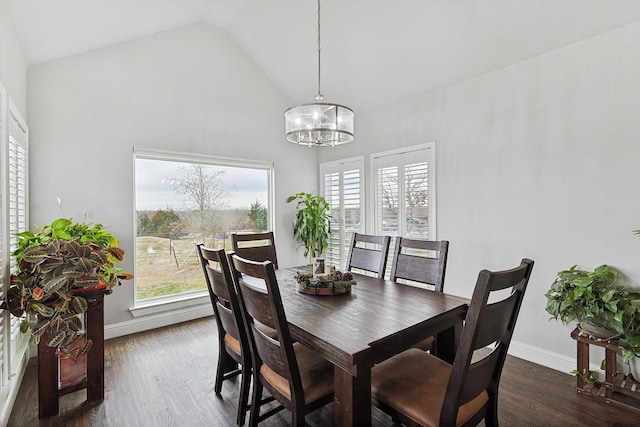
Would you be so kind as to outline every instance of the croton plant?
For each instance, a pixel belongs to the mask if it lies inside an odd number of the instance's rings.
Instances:
[[[29,330],[36,345],[45,336],[47,346],[57,348],[59,354],[76,358],[85,354],[91,349],[92,341],[81,339],[85,334],[80,316],[89,308],[84,296],[88,291],[101,290],[110,294],[114,286],[120,284],[120,280],[133,277],[114,266],[123,260],[124,252],[119,246],[117,239],[100,224],[74,222],[68,218],[59,218],[36,233],[29,231],[18,234],[17,248],[12,254],[17,264],[17,270],[11,277],[12,285],[8,293],[8,308],[13,315],[23,318],[20,329],[25,333]]]

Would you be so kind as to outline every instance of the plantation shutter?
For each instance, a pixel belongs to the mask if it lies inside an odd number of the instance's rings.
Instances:
[[[434,177],[434,156],[432,143],[421,146],[372,155],[375,187],[375,234],[407,237],[419,239],[435,240]]]
[[[404,222],[405,236],[413,238],[423,238],[427,239],[429,235],[428,218],[429,220],[428,187],[428,163],[426,161],[408,164],[405,164],[405,169],[404,173],[405,177],[404,183],[405,191],[405,209]]]
[[[329,203],[331,216],[332,217],[328,247],[325,256],[325,264],[334,265],[341,265],[340,262],[341,253],[340,248],[340,221],[335,220],[340,217],[340,173],[338,172],[324,174],[324,194],[325,200]]]
[[[6,290],[9,286],[6,266],[8,263],[8,256],[5,242],[7,234],[5,231],[5,220],[4,213],[6,210],[4,197],[0,197],[0,300],[4,301],[6,294]],[[2,86],[0,84],[0,189],[2,189],[2,194],[6,192],[5,166],[6,158],[6,136],[7,132],[6,127],[6,95]],[[0,396],[4,396],[3,386],[8,382],[7,361],[7,354],[5,350],[9,334],[5,319],[9,317],[9,312],[0,308]],[[0,405],[0,410],[2,410],[2,405]]]
[[[346,263],[350,243],[353,233],[364,229],[364,218],[363,214],[364,198],[363,167],[364,159],[359,158],[321,164],[321,178],[322,193],[330,206],[332,218],[331,224],[329,244],[325,257],[325,262],[342,270]]]
[[[7,166],[8,172],[8,199],[9,209],[8,228],[9,254],[17,248],[17,233],[28,230],[28,217],[27,213],[28,201],[28,165],[27,161],[28,149],[28,133],[26,125],[13,105],[11,104],[9,109]],[[9,330],[10,334],[9,345],[9,376],[17,371],[21,353],[26,347],[28,335],[20,333],[20,327],[21,319],[14,316],[10,316]],[[16,271],[16,264],[14,258],[10,258],[10,272]]]

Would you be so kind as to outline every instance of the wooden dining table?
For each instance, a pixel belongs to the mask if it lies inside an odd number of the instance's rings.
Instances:
[[[355,283],[350,293],[332,296],[320,296],[304,294],[296,291],[294,273],[300,269],[291,268],[276,270],[286,316],[293,338],[310,347],[334,365],[334,426],[371,426],[371,368],[376,364],[411,347],[415,343],[429,336],[436,335],[435,347],[432,351],[444,360],[453,361],[462,323],[468,307],[468,299],[362,275],[354,274]]]

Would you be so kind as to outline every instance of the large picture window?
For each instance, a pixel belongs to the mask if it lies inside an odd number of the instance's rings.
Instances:
[[[184,294],[204,291],[206,287],[195,247],[196,243],[203,243],[207,246],[231,250],[230,234],[234,232],[270,230],[272,212],[271,199],[273,168],[271,164],[177,153],[135,149],[136,242],[135,276],[136,284],[136,301],[143,301],[180,296]]]

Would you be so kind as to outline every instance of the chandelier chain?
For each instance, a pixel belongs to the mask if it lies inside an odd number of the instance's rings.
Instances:
[[[321,92],[321,27],[320,0],[318,0],[317,28],[318,30],[317,44],[318,48],[317,47],[318,53],[318,93],[316,96],[317,101],[323,101],[323,96]]]
[[[318,60],[317,64],[318,70],[318,90],[315,103],[299,105],[290,108],[285,111],[285,134],[288,141],[297,144],[310,147],[332,147],[352,142],[354,138],[354,113],[350,108],[334,103],[324,103],[321,88],[321,0],[317,0],[317,48]]]

